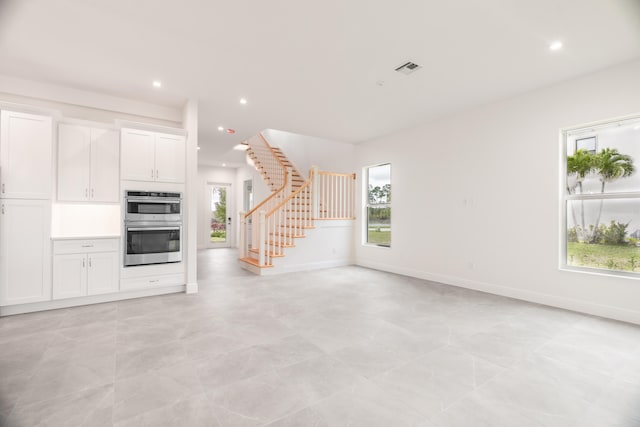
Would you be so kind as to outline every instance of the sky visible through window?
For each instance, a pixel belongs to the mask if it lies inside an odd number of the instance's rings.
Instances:
[[[390,164],[380,165],[381,166],[372,167],[368,169],[369,177],[369,185],[374,187],[378,186],[381,187],[385,185],[390,183],[391,166]]]

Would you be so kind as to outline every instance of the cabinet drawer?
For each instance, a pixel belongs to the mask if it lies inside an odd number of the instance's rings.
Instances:
[[[119,239],[83,239],[81,240],[57,240],[53,242],[53,251],[54,255],[61,254],[88,253],[101,252],[110,252],[119,250]]]
[[[168,286],[181,285],[185,285],[184,274],[172,274],[170,275],[164,275],[150,276],[121,279],[120,284],[120,291],[139,289],[151,288]]]

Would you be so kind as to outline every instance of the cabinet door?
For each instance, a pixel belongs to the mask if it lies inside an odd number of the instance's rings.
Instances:
[[[51,246],[50,241],[51,207],[49,201],[35,200],[4,199],[0,201],[0,305],[11,305],[51,300]]]
[[[155,181],[155,161],[154,157],[155,149],[155,138],[153,132],[142,131],[127,129],[123,129],[121,143],[121,178],[124,180]]]
[[[90,189],[90,128],[81,126],[66,124],[60,124],[58,130],[58,183],[57,192],[58,200],[65,201],[89,201]]]
[[[86,254],[67,254],[65,255],[55,255],[53,258],[53,299],[59,299],[83,296],[87,294],[87,258]]]
[[[117,131],[101,129],[91,129],[91,175],[90,196],[92,201],[99,202],[119,202],[119,163],[120,159],[119,136]]]
[[[0,122],[0,198],[51,199],[52,135],[52,117],[6,111],[2,111]]]
[[[181,136],[162,134],[156,134],[156,148],[155,155],[156,173],[157,181],[166,182],[176,182],[181,183],[185,181],[185,138]]]
[[[119,288],[119,258],[117,252],[109,252],[99,253],[88,253],[88,260],[89,267],[88,272],[88,295],[118,292]]]

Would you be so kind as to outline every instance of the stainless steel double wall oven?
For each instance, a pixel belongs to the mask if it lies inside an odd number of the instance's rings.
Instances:
[[[125,267],[153,264],[162,264],[182,261],[182,193],[167,192],[125,191],[125,200],[124,231],[125,238],[124,263]]]

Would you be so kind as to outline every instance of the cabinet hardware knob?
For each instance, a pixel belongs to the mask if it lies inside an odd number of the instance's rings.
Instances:
[[[92,261],[90,257],[89,258],[89,267],[92,267]]]
[[[94,246],[91,244],[87,245],[81,245],[81,247],[86,248],[90,248]]]
[[[82,264],[83,268],[85,268],[85,260],[84,258]]]
[[[153,180],[154,176],[154,169],[152,169],[151,177]]]
[[[3,215],[5,212],[5,205],[3,204],[1,210]]]
[[[2,183],[2,192],[4,195],[5,191],[5,183]]]

